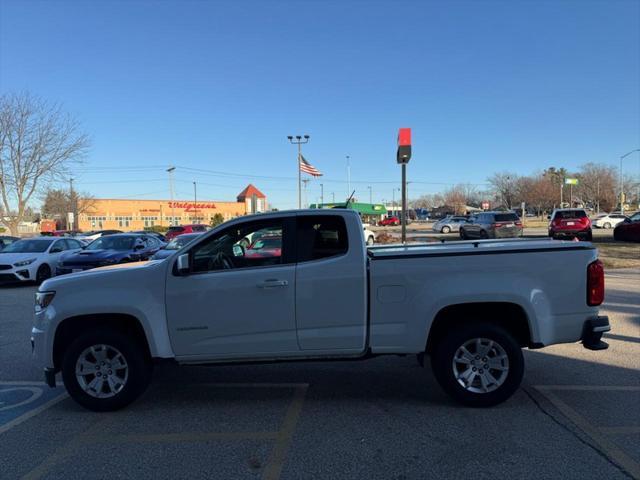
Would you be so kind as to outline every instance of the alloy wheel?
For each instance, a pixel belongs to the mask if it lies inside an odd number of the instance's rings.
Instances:
[[[126,384],[129,374],[129,367],[123,354],[118,350],[112,346],[103,344],[97,344],[85,349],[78,358],[75,369],[75,373],[78,383],[85,393],[95,398],[108,398],[113,397],[122,391]]]
[[[499,388],[505,381],[509,372],[509,360],[505,349],[498,343],[493,340],[485,338],[474,338],[467,341],[456,350],[452,364],[453,372],[457,381],[465,390],[475,393],[489,393]]]

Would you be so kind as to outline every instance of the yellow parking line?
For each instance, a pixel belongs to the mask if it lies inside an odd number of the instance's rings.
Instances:
[[[302,384],[296,388],[294,397],[288,410],[278,435],[277,441],[263,474],[263,479],[268,480],[276,480],[280,477],[288,451],[292,442],[295,429],[301,413],[308,385],[309,384]]]
[[[586,386],[556,386],[544,385],[533,387],[556,407],[559,411],[594,441],[609,457],[613,461],[636,479],[640,479],[640,464],[630,457],[613,442],[601,434],[599,429],[591,424],[585,417],[581,415],[555,394],[554,390],[571,391],[571,390],[580,391],[590,390],[597,391],[635,391],[640,390],[635,387],[626,387],[622,386],[614,387]]]

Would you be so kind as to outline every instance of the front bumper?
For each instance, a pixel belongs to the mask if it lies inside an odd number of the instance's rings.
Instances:
[[[609,346],[607,343],[601,340],[603,333],[607,332],[611,330],[608,317],[606,316],[597,316],[585,321],[583,328],[582,337],[581,339],[584,347],[590,350],[606,350]]]
[[[6,284],[33,280],[29,270],[25,268],[19,267],[21,268],[16,268],[12,271],[3,271],[0,275],[0,284]]]

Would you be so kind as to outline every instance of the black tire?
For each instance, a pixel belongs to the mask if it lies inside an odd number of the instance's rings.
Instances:
[[[460,228],[459,233],[460,237],[462,240],[466,240],[468,238],[464,229],[462,228]]]
[[[431,355],[431,363],[433,372],[439,384],[452,398],[465,405],[475,407],[490,407],[501,403],[510,398],[520,385],[523,377],[524,369],[524,360],[521,348],[517,341],[503,328],[487,322],[465,324],[451,329],[437,340]],[[496,343],[505,351],[508,358],[508,366],[503,383],[493,390],[483,393],[470,391],[458,382],[454,370],[454,357],[459,348],[467,342],[477,338],[487,339]],[[493,370],[489,369],[494,374]]]
[[[451,232],[451,228],[447,226],[445,226],[441,229],[441,233],[447,234]]]
[[[485,230],[481,230],[479,235],[481,239],[487,239],[488,237],[488,235],[486,231]]]
[[[38,269],[36,275],[36,283],[39,285],[49,278],[51,278],[52,274],[51,269],[48,264],[42,264]]]
[[[607,222],[603,225],[604,230],[605,229],[610,229],[611,227],[611,223]]]
[[[101,412],[118,410],[128,405],[138,398],[146,389],[151,379],[152,364],[143,345],[127,334],[115,330],[102,328],[98,330],[85,332],[77,337],[66,350],[62,363],[62,377],[68,393],[78,404],[92,411]],[[97,398],[84,391],[76,376],[75,370],[78,359],[84,351],[94,345],[107,345],[116,349],[122,354],[128,366],[128,377],[121,390],[111,397],[107,398]]]
[[[585,237],[585,241],[591,242],[593,238],[592,233],[590,230]]]

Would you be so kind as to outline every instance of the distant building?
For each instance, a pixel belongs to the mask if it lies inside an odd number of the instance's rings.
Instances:
[[[124,199],[92,199],[90,209],[86,212],[79,215],[78,228],[82,231],[87,231],[101,229],[115,229],[124,231],[141,230],[148,227],[177,225],[193,223],[209,224],[216,214],[221,214],[224,220],[247,214],[265,211],[267,206],[267,197],[253,185],[249,185],[237,197],[236,201],[189,200],[146,200]]]

